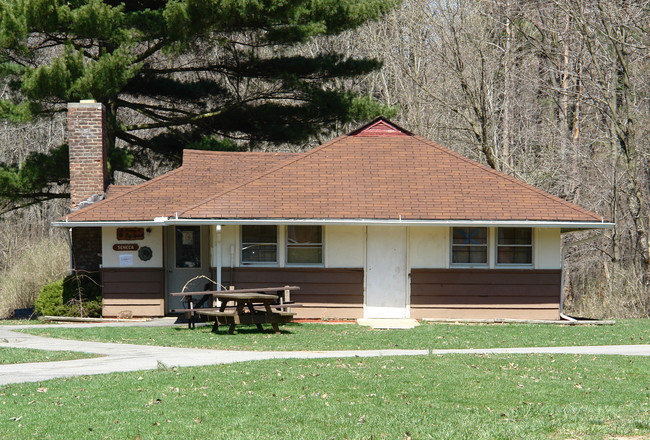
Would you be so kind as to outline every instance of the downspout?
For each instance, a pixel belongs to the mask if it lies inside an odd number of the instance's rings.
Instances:
[[[222,254],[221,256],[222,248],[222,238],[221,225],[216,225],[216,236],[217,240],[216,247],[216,274],[217,290],[222,290]]]
[[[230,270],[229,289],[233,289],[235,285],[234,282],[234,267],[235,249],[234,245],[230,245]]]
[[[566,320],[571,321],[575,321],[577,320],[563,313],[564,304],[565,280],[565,273],[564,269],[565,263],[565,255],[568,248],[583,244],[600,238],[604,237],[605,230],[601,229],[599,234],[580,240],[567,244],[562,247],[561,258],[561,281],[560,304],[560,318]]]
[[[68,229],[65,234],[64,234],[69,247],[69,273],[71,276],[74,272],[74,267],[72,241],[71,237],[72,233],[72,228],[68,228]]]

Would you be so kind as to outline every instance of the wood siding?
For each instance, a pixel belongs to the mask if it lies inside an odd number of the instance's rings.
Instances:
[[[164,270],[160,268],[104,268],[101,270],[102,278],[103,306],[102,315],[106,317],[115,317],[124,314],[130,314],[134,317],[164,316]]]
[[[411,269],[411,318],[489,319],[502,318],[511,319],[559,319],[561,270],[489,269]]]
[[[234,284],[231,283],[231,268],[222,268],[222,284],[226,286],[233,285],[237,288],[248,288],[293,285],[299,286],[302,290],[291,293],[291,300],[303,305],[290,310],[296,314],[296,318],[326,318],[353,319],[363,317],[363,288],[364,272],[362,268],[347,269],[335,268],[295,268],[263,267],[239,267],[233,269]]]

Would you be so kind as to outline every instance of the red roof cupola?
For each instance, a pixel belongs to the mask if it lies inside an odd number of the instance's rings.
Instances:
[[[382,116],[379,116],[369,123],[351,132],[348,136],[365,137],[377,137],[400,136],[414,136],[410,132],[392,123]]]

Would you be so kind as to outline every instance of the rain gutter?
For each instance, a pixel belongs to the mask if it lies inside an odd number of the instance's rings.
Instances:
[[[375,226],[389,225],[416,226],[463,227],[522,227],[555,228],[569,229],[573,231],[585,229],[612,229],[616,224],[603,221],[599,222],[540,221],[520,220],[415,220],[389,219],[279,219],[269,218],[247,219],[192,219],[159,217],[151,221],[85,221],[77,222],[65,220],[51,223],[56,227],[106,227],[117,226],[121,227],[136,226],[206,225],[294,225],[298,224],[307,225],[352,225]]]
[[[64,235],[69,248],[69,273],[71,276],[74,272],[74,258],[72,242],[72,228],[68,228],[65,232]]]

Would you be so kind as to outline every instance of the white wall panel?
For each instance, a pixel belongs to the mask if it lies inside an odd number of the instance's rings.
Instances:
[[[363,226],[325,226],[324,239],[325,263],[326,267],[335,268],[359,268],[364,267],[364,262],[365,230]]]
[[[163,266],[163,227],[145,227],[145,236],[143,240],[135,240],[129,241],[117,240],[117,227],[102,227],[102,267],[109,268],[125,267],[136,268],[158,268]],[[142,261],[138,256],[138,251],[116,251],[112,249],[114,244],[136,244],[141,248],[146,246],[152,249],[152,256],[150,260],[146,261]],[[132,261],[132,265],[126,266],[120,264],[120,255],[129,256]]]
[[[448,268],[449,264],[449,228],[445,227],[409,227],[409,262],[411,268]]]
[[[561,269],[561,238],[560,229],[554,228],[537,228],[536,230],[534,243],[535,255],[535,269]]]
[[[235,225],[223,225],[221,230],[222,250],[222,260],[221,258],[222,267],[231,267],[231,254],[234,259],[234,266],[237,266],[238,256],[240,251],[238,241],[239,227]],[[214,237],[213,242],[213,260],[212,265],[216,268],[216,234],[213,234]]]

